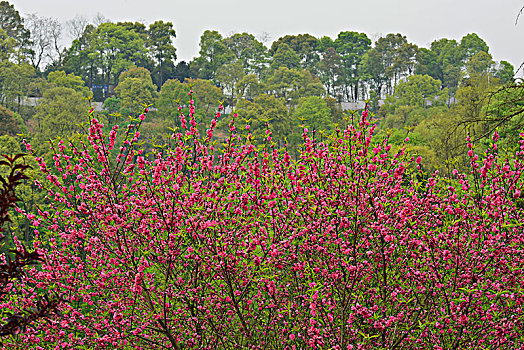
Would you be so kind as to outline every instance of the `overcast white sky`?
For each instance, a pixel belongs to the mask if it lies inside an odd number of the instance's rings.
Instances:
[[[328,36],[335,38],[340,31],[353,31],[364,32],[373,40],[388,33],[402,33],[411,42],[426,48],[433,40],[445,37],[459,40],[463,35],[474,32],[486,41],[495,60],[507,60],[517,68],[524,60],[524,15],[516,26],[515,20],[519,10],[524,4],[523,0],[321,0],[122,0],[9,0],[22,15],[33,13],[43,16],[51,16],[65,22],[79,13],[91,18],[99,12],[112,21],[138,21],[149,24],[159,19],[173,22],[177,35],[175,43],[179,60],[189,60],[197,54],[200,35],[207,29],[217,30],[223,35],[239,32],[248,32],[258,36],[268,32],[272,41],[287,34],[309,33],[317,37]]]

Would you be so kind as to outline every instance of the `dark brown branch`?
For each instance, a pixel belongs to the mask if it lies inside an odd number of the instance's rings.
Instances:
[[[4,238],[2,226],[6,223],[11,221],[9,217],[9,210],[19,199],[16,195],[15,189],[24,180],[29,178],[23,173],[30,167],[24,163],[17,163],[17,159],[22,159],[26,154],[18,154],[13,156],[1,155],[0,161],[0,165],[8,166],[10,170],[7,176],[0,176],[0,243]],[[25,331],[27,326],[31,323],[38,320],[50,318],[53,315],[60,315],[57,309],[62,300],[57,296],[50,300],[46,294],[42,297],[36,295],[36,305],[25,310],[20,313],[7,314],[7,318],[4,324],[0,324],[0,337],[18,334]],[[20,248],[8,251],[14,256],[7,255],[7,263],[0,264],[0,302],[9,292],[8,285],[14,281],[23,278],[25,271],[25,267],[33,265],[43,261],[43,257],[37,252],[29,252],[23,244]]]

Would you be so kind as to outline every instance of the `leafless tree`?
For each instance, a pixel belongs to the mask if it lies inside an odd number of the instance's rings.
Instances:
[[[271,38],[271,34],[268,32],[263,31],[259,36],[258,34],[257,39],[265,45],[270,42]]]
[[[75,17],[65,23],[68,30],[68,34],[71,40],[73,41],[78,39],[81,38],[85,30],[85,29],[89,23],[89,20],[84,15],[80,15],[76,14]]]
[[[63,54],[63,48],[61,44],[62,34],[62,26],[58,20],[51,17],[41,17],[35,14],[30,14],[25,19],[26,25],[31,34],[32,50],[30,57],[31,63],[35,69],[39,69],[44,64],[55,64],[61,62]]]
[[[95,26],[97,27],[102,24],[110,22],[111,21],[104,16],[104,15],[99,12],[94,16],[92,21]]]
[[[45,25],[46,17],[40,17],[36,14],[29,14],[25,19],[26,26],[29,30],[31,35],[31,40],[32,44],[30,57],[31,63],[36,69],[38,69],[44,58],[47,50],[50,45],[50,41],[45,30]]]
[[[52,63],[56,66],[62,64],[62,61],[65,54],[65,49],[61,43],[63,35],[63,28],[62,24],[55,19],[50,20],[48,29],[51,40],[52,46],[48,54],[48,57]]]

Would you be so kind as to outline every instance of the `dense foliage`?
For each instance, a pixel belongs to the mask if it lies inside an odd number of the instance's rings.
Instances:
[[[180,115],[181,129],[174,133],[172,146],[148,155],[136,146],[145,114],[127,125],[114,125],[108,133],[96,118],[92,117],[87,141],[58,142],[51,163],[38,158],[42,170],[53,185],[48,191],[54,202],[48,211],[27,214],[36,230],[35,248],[45,259],[41,267],[28,270],[29,278],[11,287],[18,297],[9,299],[9,308],[27,308],[33,301],[25,296],[35,288],[60,294],[62,316],[47,323],[34,323],[26,333],[12,338],[12,342],[29,346],[69,348],[116,348],[120,347],[189,349],[270,348],[372,349],[377,348],[518,348],[524,345],[523,282],[524,249],[523,212],[521,197],[524,139],[515,153],[499,158],[498,133],[494,134],[487,155],[479,157],[469,142],[470,173],[454,172],[454,178],[424,177],[421,158],[407,154],[405,148],[393,153],[387,140],[373,138],[374,127],[365,111],[360,119],[322,141],[304,128],[302,150],[297,160],[276,148],[269,129],[263,146],[257,147],[230,120],[230,135],[223,147],[216,147],[211,141],[222,107],[201,139],[196,127],[194,106],[190,103],[189,116]],[[39,239],[44,233],[52,237],[47,243]],[[111,150],[117,150],[116,162],[111,162]],[[119,130],[126,135],[117,143]]]
[[[384,349],[407,348],[462,349],[524,348],[523,282],[524,250],[522,175],[524,148],[522,137],[524,90],[508,61],[494,62],[484,41],[473,32],[458,40],[438,39],[427,48],[418,48],[401,34],[388,34],[372,42],[365,33],[341,31],[336,38],[316,38],[310,34],[286,35],[267,46],[250,33],[236,33],[227,37],[208,29],[201,35],[199,55],[190,62],[176,62],[173,23],[158,21],[148,26],[138,22],[113,23],[99,16],[93,21],[77,16],[66,24],[73,41],[70,47],[60,46],[63,27],[55,19],[31,15],[24,18],[7,1],[0,1],[0,154],[20,153],[22,145],[33,155],[21,169],[12,158],[0,168],[0,179],[14,179],[17,186],[1,193],[1,218],[7,233],[2,245],[0,334],[7,348],[111,349],[116,348]]]
[[[100,16],[92,20],[77,15],[63,26],[54,19],[35,15],[22,17],[9,2],[1,1],[0,44],[3,49],[0,59],[0,104],[21,116],[20,120],[0,132],[12,135],[22,132],[36,145],[58,136],[68,136],[79,130],[78,110],[84,107],[79,93],[86,97],[85,91],[91,92],[98,111],[110,122],[113,114],[139,115],[142,103],[153,106],[149,125],[144,126],[144,136],[163,145],[169,138],[168,128],[176,126],[177,121],[172,112],[177,101],[192,87],[199,114],[196,120],[201,133],[213,117],[213,106],[222,101],[227,115],[236,109],[241,117],[254,122],[252,127],[263,134],[265,123],[270,123],[281,146],[286,144],[294,157],[300,140],[298,126],[303,121],[310,129],[325,128],[327,124],[341,123],[344,112],[348,117],[353,110],[362,109],[364,100],[370,99],[372,112],[382,117],[378,127],[385,135],[390,128],[394,145],[405,136],[404,128],[408,128],[418,152],[429,160],[431,171],[437,165],[449,174],[448,162],[457,163],[460,170],[467,166],[467,160],[460,157],[464,152],[463,141],[467,127],[475,123],[472,135],[475,140],[486,138],[503,119],[505,128],[510,123],[503,111],[491,107],[488,96],[505,84],[513,83],[514,67],[506,61],[494,62],[485,41],[473,32],[457,40],[444,38],[436,40],[427,48],[417,47],[400,33],[390,33],[372,42],[365,33],[342,31],[334,38],[327,37],[317,38],[309,34],[287,35],[277,39],[268,47],[251,33],[236,33],[226,37],[216,31],[207,30],[201,35],[199,55],[190,62],[176,62],[176,49],[172,42],[176,35],[173,23],[157,21],[148,26],[139,22],[112,22]],[[328,116],[324,107],[321,112],[309,110],[310,102],[322,98],[331,108]],[[227,136],[227,124],[219,124],[215,138],[221,141]],[[65,34],[74,39],[69,47],[59,46]],[[71,102],[63,97],[68,94],[74,95]],[[508,134],[501,130],[501,137],[505,140]],[[267,96],[274,96],[278,101],[268,100]],[[52,95],[57,97],[53,102],[48,101]]]

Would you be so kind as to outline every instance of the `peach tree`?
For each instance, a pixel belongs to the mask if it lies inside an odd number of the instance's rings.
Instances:
[[[421,157],[410,156],[405,147],[394,153],[387,141],[373,138],[375,126],[365,110],[359,120],[335,131],[329,138],[319,139],[315,131],[304,129],[300,155],[294,160],[285,149],[277,149],[269,129],[261,145],[256,146],[248,130],[239,130],[233,117],[229,123],[230,135],[221,147],[213,143],[213,133],[223,110],[221,106],[202,137],[198,131],[192,102],[187,116],[180,114],[180,128],[173,133],[171,144],[148,155],[139,148],[140,128],[144,114],[129,123],[104,127],[91,111],[88,137],[55,145],[53,163],[37,159],[50,184],[47,195],[55,201],[50,209],[25,214],[32,220],[37,238],[47,234],[48,240],[36,240],[34,248],[43,258],[42,264],[28,269],[26,278],[19,285],[21,296],[8,301],[11,309],[31,307],[31,291],[49,290],[60,296],[59,316],[29,325],[27,331],[11,340],[28,348],[85,349],[135,348],[140,349],[429,349],[515,349],[524,347],[524,240],[522,198],[523,140],[510,156],[499,156],[496,132],[489,151],[480,157],[468,143],[472,172],[448,178],[424,175]]]

